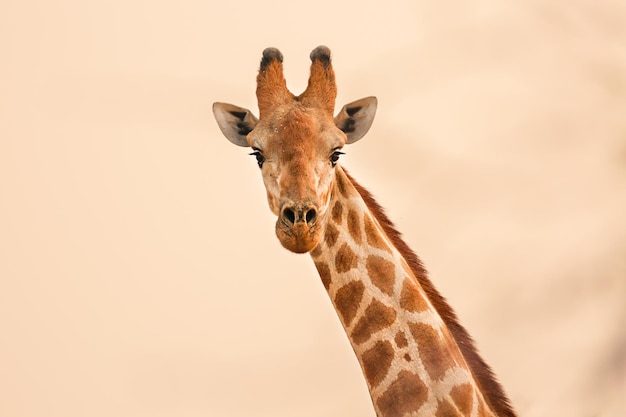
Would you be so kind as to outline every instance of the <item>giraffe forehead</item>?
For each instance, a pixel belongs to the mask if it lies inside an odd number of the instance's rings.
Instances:
[[[259,132],[258,142],[263,142],[263,147],[270,151],[273,150],[277,152],[279,159],[286,161],[314,156],[319,152],[327,152],[329,147],[343,146],[344,140],[339,134],[334,134],[332,127],[325,118],[313,109],[301,108],[293,108],[289,109],[282,109],[268,117]]]
[[[311,115],[307,114],[303,111],[293,111],[280,119],[276,128],[277,134],[274,138],[274,145],[280,147],[282,157],[290,159],[316,151],[319,138],[319,129],[315,120]]]

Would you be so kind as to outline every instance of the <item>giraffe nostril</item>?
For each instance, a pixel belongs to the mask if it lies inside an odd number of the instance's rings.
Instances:
[[[315,207],[307,206],[300,208],[292,206],[288,206],[283,208],[281,214],[282,221],[288,226],[293,227],[297,223],[304,223],[311,226],[315,223],[317,216],[317,212]]]
[[[313,208],[312,208],[306,212],[305,219],[306,223],[311,223],[315,220],[316,216],[316,210]]]
[[[289,223],[293,225],[295,222],[295,213],[291,208],[287,207],[286,209],[285,207],[282,213],[283,213],[283,218]]]

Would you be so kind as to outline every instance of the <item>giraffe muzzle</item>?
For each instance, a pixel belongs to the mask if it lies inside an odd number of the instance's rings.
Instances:
[[[304,253],[313,249],[317,244],[319,240],[319,228],[316,227],[318,218],[318,210],[314,204],[302,204],[286,203],[281,206],[279,217],[276,223],[276,233],[279,240],[284,247],[289,250],[296,253]]]

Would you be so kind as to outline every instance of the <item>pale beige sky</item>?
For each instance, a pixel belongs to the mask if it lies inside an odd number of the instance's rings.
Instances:
[[[0,416],[22,417],[85,416],[374,416],[361,371],[309,257],[287,253],[277,242],[255,161],[221,136],[209,110],[215,100],[255,109],[254,82],[262,49],[271,45],[283,50],[288,85],[297,93],[307,84],[309,51],[321,43],[332,48],[339,89],[338,105],[372,94],[379,98],[378,116],[367,138],[348,148],[342,163],[377,197],[418,254],[496,372],[522,416],[620,416],[624,414],[626,295],[626,6],[620,1],[491,1],[284,2],[6,1],[0,5],[0,372]]]

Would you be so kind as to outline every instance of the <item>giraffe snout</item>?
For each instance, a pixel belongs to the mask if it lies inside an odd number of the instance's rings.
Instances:
[[[288,202],[281,205],[279,212],[279,217],[276,223],[276,232],[280,242],[284,247],[293,252],[300,253],[308,252],[316,246],[320,237],[320,229],[317,225],[319,214],[319,209],[315,204],[309,203],[296,204],[292,202]]]

